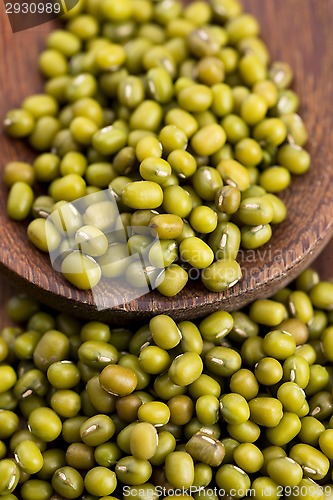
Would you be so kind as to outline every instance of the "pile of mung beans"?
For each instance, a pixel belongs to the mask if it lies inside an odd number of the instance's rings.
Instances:
[[[195,323],[190,321],[174,322],[169,316],[158,315],[137,330],[117,328],[95,321],[84,323],[65,314],[47,310],[28,296],[13,297],[8,304],[8,315],[18,325],[5,327],[0,333],[0,497],[8,500],[115,499],[157,500],[161,496],[195,500],[218,500],[251,496],[263,500],[284,497],[321,500],[332,498],[333,490],[333,282],[321,281],[314,270],[308,269],[290,286],[269,299],[255,301],[246,309],[230,313],[220,310]]]
[[[75,286],[84,289],[95,287],[101,278],[116,279],[126,274],[130,285],[142,287],[152,274],[162,295],[174,296],[187,284],[189,267],[197,269],[205,286],[211,291],[222,291],[231,287],[242,277],[236,258],[240,247],[254,250],[270,240],[273,226],[286,218],[286,206],[276,195],[288,187],[292,176],[305,173],[311,164],[309,154],[303,147],[308,139],[304,123],[298,114],[299,98],[290,87],[293,77],[290,65],[278,61],[272,63],[266,46],[259,37],[259,24],[252,15],[243,13],[239,0],[197,0],[184,7],[180,0],[80,0],[79,5],[67,15],[63,29],[57,29],[48,36],[45,49],[39,56],[39,69],[46,79],[44,92],[26,98],[20,108],[8,111],[4,123],[5,130],[12,138],[24,138],[38,154],[32,164],[14,160],[5,166],[4,179],[9,189],[8,216],[17,221],[32,217],[28,230],[29,240],[42,251],[58,252],[63,261],[62,273]],[[147,267],[135,265],[126,273],[128,256],[136,255],[139,264],[142,251],[148,256]],[[74,201],[87,195],[94,195],[84,214],[77,211]],[[121,232],[127,235],[128,242],[116,237]],[[110,195],[117,203],[117,211],[109,199]],[[154,236],[159,238],[161,246],[156,246]],[[47,193],[40,196],[41,185]]]

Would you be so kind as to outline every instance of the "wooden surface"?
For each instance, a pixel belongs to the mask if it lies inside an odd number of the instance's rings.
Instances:
[[[294,69],[296,77],[294,87],[301,97],[301,113],[308,127],[310,139],[308,148],[312,156],[312,168],[307,175],[293,180],[292,186],[282,196],[288,208],[288,219],[276,229],[270,243],[256,252],[243,252],[240,259],[244,277],[240,283],[229,291],[221,294],[211,294],[197,284],[187,286],[184,292],[173,299],[165,299],[155,292],[111,310],[96,311],[92,293],[81,292],[70,286],[49,264],[48,257],[41,254],[28,244],[24,224],[10,222],[5,215],[6,193],[3,185],[0,181],[0,267],[10,282],[48,304],[83,317],[96,318],[120,324],[140,318],[147,319],[154,313],[164,312],[179,319],[185,316],[194,318],[221,307],[235,309],[256,298],[269,295],[289,282],[319,254],[333,232],[333,151],[331,144],[333,121],[331,106],[333,99],[333,81],[332,77],[333,59],[333,10],[330,0],[268,0],[243,0],[245,7],[259,18],[262,28],[262,34],[274,59],[281,59],[289,62]],[[43,47],[43,41],[52,24],[45,25],[13,35],[1,2],[0,62],[0,108],[1,116],[10,108],[19,106],[22,98],[43,88],[37,69],[37,54]],[[1,169],[7,161],[15,159],[27,160],[34,157],[22,143],[9,141],[2,135],[0,139]],[[105,307],[114,296],[114,289],[106,287],[101,290]],[[118,294],[126,297],[126,291],[118,289]]]
[[[312,267],[316,269],[320,274],[322,280],[328,280],[333,281],[333,237],[316,260],[312,263]],[[14,288],[6,276],[0,276],[0,329],[8,325],[9,323],[6,312],[6,303],[8,299],[14,295],[20,293],[16,286]]]

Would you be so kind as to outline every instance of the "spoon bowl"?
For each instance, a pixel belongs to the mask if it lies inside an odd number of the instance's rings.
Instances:
[[[294,177],[290,187],[280,194],[288,209],[288,218],[273,231],[273,236],[269,243],[257,250],[240,251],[238,259],[244,276],[237,285],[227,291],[219,293],[210,292],[198,281],[190,281],[183,291],[173,298],[166,298],[154,290],[132,301],[125,286],[116,287],[103,283],[98,290],[98,306],[96,302],[96,294],[91,291],[81,291],[72,286],[50,264],[49,256],[41,253],[28,242],[25,224],[12,221],[6,215],[7,188],[0,181],[0,268],[19,289],[55,308],[88,319],[97,319],[118,325],[147,320],[156,314],[165,313],[177,320],[198,318],[219,309],[232,310],[237,309],[258,298],[270,296],[291,281],[316,258],[333,234],[333,149],[331,145],[333,126],[333,115],[330,105],[333,101],[332,69],[333,65],[333,11],[326,0],[289,0],[285,3],[278,0],[243,0],[244,9],[254,14],[260,21],[262,36],[269,48],[273,60],[282,60],[291,64],[295,75],[294,88],[300,97],[301,102],[300,113],[306,124],[309,134],[309,141],[306,147],[312,156],[312,164],[308,173],[300,177]],[[45,37],[55,25],[54,21],[32,29],[13,34],[3,8],[1,14],[2,60],[0,106],[2,116],[11,108],[19,106],[24,97],[42,90],[43,82],[37,70],[37,55],[43,49]],[[11,160],[31,161],[35,155],[23,142],[11,140],[0,134],[1,168]],[[116,302],[117,307],[109,307]]]

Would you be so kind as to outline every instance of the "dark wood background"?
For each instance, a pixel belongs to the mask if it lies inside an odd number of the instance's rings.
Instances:
[[[313,161],[313,167],[306,176],[294,180],[291,187],[281,195],[288,207],[289,219],[276,229],[267,250],[281,250],[281,261],[277,270],[288,282],[304,267],[305,262],[312,260],[327,241],[333,227],[333,150],[332,145],[333,115],[332,111],[333,93],[333,9],[331,0],[242,0],[246,10],[255,13],[261,25],[262,35],[268,46],[273,60],[280,59],[290,62],[296,74],[295,87],[301,98],[301,113],[305,120],[310,133],[309,148]],[[16,282],[20,289],[24,288],[45,301],[75,312],[79,301],[88,302],[92,298],[87,294],[83,294],[67,284],[49,265],[48,258],[28,245],[24,225],[10,222],[5,214],[6,193],[0,181],[0,266],[7,274],[7,279],[2,277],[1,292],[1,305],[8,294],[8,283]],[[45,37],[52,27],[52,22],[33,29],[13,34],[4,11],[4,3],[0,3],[0,119],[8,109],[20,105],[22,98],[43,88],[37,68],[37,54],[43,49]],[[236,307],[254,291],[262,296],[271,294],[279,285],[275,275],[271,273],[261,282],[252,277],[244,280],[229,292],[219,295],[223,306]],[[11,159],[28,160],[32,158],[31,152],[19,141],[9,141],[0,134],[0,168]],[[185,291],[181,298],[183,311],[187,314],[189,309],[206,307],[217,308],[208,292],[199,299],[196,288]],[[144,309],[154,308],[158,313],[162,308],[158,293],[130,310],[121,310],[124,320],[132,314],[133,319],[139,306]],[[333,264],[330,260],[333,243],[316,262],[324,278],[333,277]],[[176,302],[166,299],[164,311],[172,311]],[[243,269],[251,277],[251,263],[245,262]],[[261,266],[269,270],[273,263],[266,261]],[[294,261],[290,256],[294,250],[298,258]],[[69,302],[64,299],[67,293]]]

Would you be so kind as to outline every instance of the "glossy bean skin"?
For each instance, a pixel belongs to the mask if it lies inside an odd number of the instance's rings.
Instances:
[[[125,204],[132,208],[139,209],[153,209],[158,207],[162,204],[163,198],[163,194],[162,190],[159,185],[150,181],[138,181],[139,183],[128,184],[125,188],[122,195],[123,200]]]
[[[54,474],[52,478],[52,486],[57,493],[62,494],[68,495],[73,498],[73,495],[81,495],[83,491],[84,487],[83,479],[77,470],[69,466],[65,466],[58,469]]]
[[[231,259],[228,259],[215,262],[205,269],[203,271],[202,280],[205,285],[209,290],[217,292],[226,290],[231,287],[240,280],[242,273],[239,264],[235,260]]]
[[[170,317],[163,315],[159,315],[154,318],[150,321],[149,326],[152,336],[156,344],[160,347],[168,350],[178,345],[181,340],[181,334],[175,322]],[[166,328],[168,331],[168,335],[164,334]]]
[[[99,265],[92,257],[82,254],[78,251],[74,251],[66,256],[61,265],[61,269],[64,276],[68,281],[78,288],[83,290],[87,290],[92,288],[98,284],[101,278],[102,272]]]
[[[34,361],[37,367],[43,371],[46,371],[52,363],[56,361],[60,361],[67,358],[69,351],[69,342],[67,337],[63,333],[56,330],[50,330],[45,333],[38,343],[34,352]]]
[[[201,375],[203,368],[203,364],[201,359],[199,355],[195,353],[191,352],[187,352],[179,355],[173,361],[168,371],[169,376],[172,381],[176,384],[182,386],[190,385],[192,383]]]
[[[18,181],[13,184],[10,191],[7,203],[7,211],[9,216],[14,220],[21,220],[25,219],[28,215],[31,209],[33,201],[33,192],[29,184],[22,181]]]
[[[288,486],[292,487],[298,485],[302,479],[302,470],[300,466],[297,462],[292,459],[288,457],[281,457],[273,459],[268,463],[267,468],[268,475],[275,481],[283,486]]]
[[[184,487],[188,488],[192,485],[194,478],[194,466],[193,461],[191,457],[188,453],[184,452],[173,452],[168,455],[166,462],[166,477],[169,482],[175,487]],[[181,474],[178,473],[181,471]]]
[[[297,415],[290,413],[285,412],[283,416],[278,425],[274,428],[266,431],[266,435],[272,444],[276,446],[283,446],[286,442],[290,442],[299,432],[301,429],[301,421]]]
[[[293,447],[290,451],[290,457],[300,464],[305,468],[305,476],[316,480],[320,479],[326,475],[329,467],[329,461],[327,457],[321,452],[317,450],[306,444],[298,444]]]
[[[108,469],[108,468],[102,466],[98,466],[89,470],[84,479],[85,489],[89,492],[87,493],[102,495],[111,495],[115,489],[117,485],[117,480],[115,472]]]
[[[28,424],[33,434],[38,437],[44,441],[48,442],[52,441],[58,437],[61,432],[62,427],[61,421],[59,417],[52,409],[40,407],[41,408],[35,408],[31,413],[28,420]]]
[[[149,459],[153,457],[156,451],[158,443],[158,436],[156,431],[153,425],[149,423],[145,422],[139,422],[133,429],[130,436],[130,449],[133,456],[140,459]]]
[[[43,458],[41,453],[37,445],[32,441],[23,441],[15,448],[14,452],[15,460],[23,470],[29,474],[34,474],[38,472],[42,468],[43,464]]]
[[[250,484],[250,480],[248,475],[241,469],[236,466],[229,464],[225,464],[218,469],[217,474],[216,481],[220,488],[223,484],[226,491],[230,492],[236,489],[237,492],[246,491]]]
[[[100,382],[102,387],[108,392],[112,394],[117,395],[125,396],[129,394],[134,391],[137,385],[137,377],[134,371],[128,368],[117,366],[119,365],[107,365],[103,370],[100,377]]]
[[[28,239],[40,250],[43,252],[52,252],[56,251],[59,246],[61,241],[61,237],[58,231],[50,221],[43,218],[36,218],[28,224],[27,233]]]
[[[20,477],[20,472],[18,466],[11,460],[7,459],[3,459],[0,463],[1,478],[1,482],[0,484],[2,495],[10,495],[15,489],[19,481]]]
[[[112,419],[106,415],[102,414],[99,415],[97,414],[86,420],[80,427],[80,437],[85,444],[89,446],[97,446],[105,442],[112,437],[115,431],[115,427]]]
[[[211,466],[219,466],[222,462],[225,455],[225,449],[222,443],[210,436],[203,433],[198,432],[192,436],[186,445],[186,451],[195,459],[207,464]]]
[[[137,459],[132,456],[128,456],[120,459],[117,464],[115,470],[118,480],[128,485],[133,485],[145,483],[149,479],[151,475],[152,469],[150,464],[148,460],[143,460]]]
[[[249,419],[250,415],[250,410],[248,405],[244,397],[238,394],[234,394],[230,393],[225,395],[220,398],[220,411],[221,415],[226,422],[230,424],[240,424],[245,422]]]
[[[31,186],[35,180],[35,173],[33,167],[29,163],[23,162],[10,162],[5,166],[4,175],[4,181],[7,187],[11,187],[15,182],[25,182]]]
[[[208,351],[205,357],[206,368],[207,367],[214,373],[218,375],[230,376],[234,373],[240,368],[241,364],[241,358],[239,354],[235,351],[227,347],[214,347]]]
[[[281,402],[278,400],[268,398],[264,398],[258,397],[250,401],[249,404],[251,414],[251,418],[255,423],[269,427],[275,427],[281,420],[283,415]]]
[[[258,447],[251,443],[243,443],[236,448],[234,452],[234,459],[237,465],[247,473],[252,473],[258,471],[262,466],[264,462],[263,454]]]

